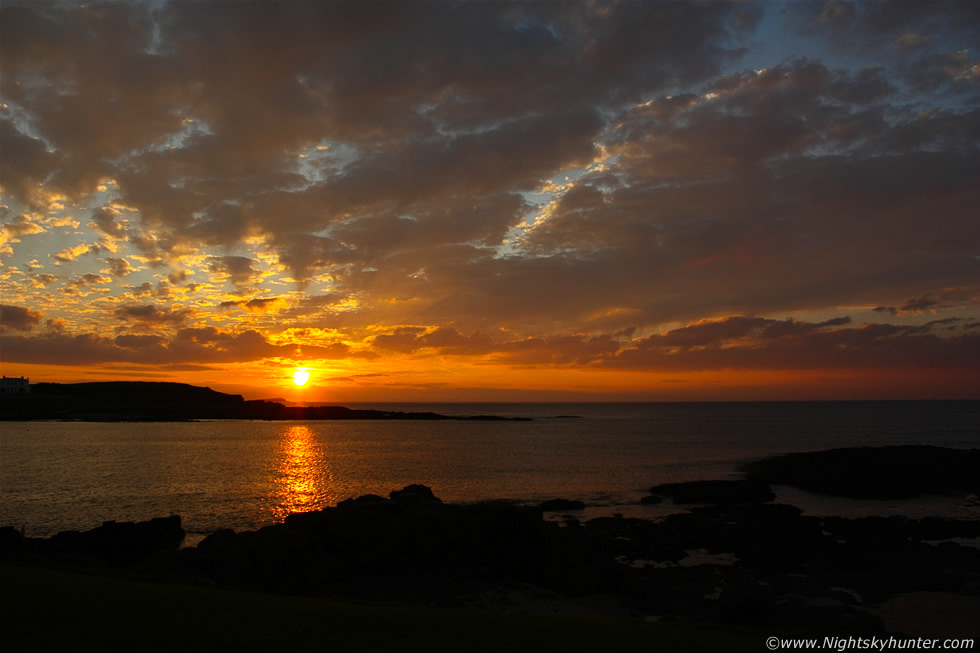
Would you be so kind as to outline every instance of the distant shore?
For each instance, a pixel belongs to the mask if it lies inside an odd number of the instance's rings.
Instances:
[[[530,418],[483,415],[450,416],[432,412],[412,412],[348,408],[340,406],[288,406],[274,401],[246,400],[240,395],[220,393],[209,388],[169,382],[125,382],[118,381],[68,384],[42,383],[30,385],[30,393],[0,394],[0,420],[58,420],[104,422],[187,421],[211,419],[267,420],[272,421],[337,420],[427,420],[526,421]]]

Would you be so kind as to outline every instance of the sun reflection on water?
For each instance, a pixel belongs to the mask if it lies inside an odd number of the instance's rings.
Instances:
[[[279,522],[292,512],[301,512],[320,509],[331,503],[334,498],[330,494],[333,478],[322,443],[313,430],[304,425],[293,425],[281,432],[276,461],[275,474],[275,495],[272,508],[275,519]]]

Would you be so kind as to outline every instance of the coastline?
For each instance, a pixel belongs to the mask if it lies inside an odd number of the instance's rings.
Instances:
[[[46,383],[32,384],[30,392],[17,394],[0,394],[0,421],[36,421],[47,420],[101,422],[184,422],[202,420],[321,421],[348,420],[483,421],[530,421],[524,417],[505,417],[494,415],[445,415],[429,411],[404,411],[348,408],[343,406],[294,406],[267,400],[245,400],[242,396],[217,392],[208,388],[168,382],[131,382],[114,381],[66,384]]]
[[[180,548],[184,533],[179,516],[137,523],[109,523],[87,532],[64,532],[50,538],[27,538],[11,527],[0,529],[0,556],[6,565],[59,568],[80,566],[95,574],[149,574],[230,589],[307,595],[380,604],[423,604],[441,608],[470,606],[495,611],[585,615],[844,635],[977,636],[972,610],[980,596],[980,549],[968,544],[980,537],[980,521],[939,518],[811,516],[791,505],[777,502],[760,478],[739,481],[695,482],[652,487],[650,496],[691,503],[688,511],[652,521],[619,516],[582,519],[581,505],[575,500],[527,507],[499,501],[463,505],[443,503],[428,486],[412,485],[383,497],[369,494],[320,511],[291,514],[280,524],[253,531],[219,530],[192,547]],[[883,447],[849,454],[895,460],[899,449],[910,464],[923,461],[923,448]],[[945,474],[941,486],[924,490],[968,496],[976,479]],[[972,458],[979,450],[929,449],[933,461]],[[930,611],[946,614],[943,633],[928,633]],[[923,619],[917,624],[906,615],[916,604]],[[558,522],[543,518],[548,507],[563,515]],[[826,465],[827,457],[816,451],[810,458]],[[910,491],[923,491],[921,480],[909,483]]]

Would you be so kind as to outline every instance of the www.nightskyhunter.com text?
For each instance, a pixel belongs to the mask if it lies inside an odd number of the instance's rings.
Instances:
[[[808,639],[800,638],[779,638],[774,636],[767,639],[766,645],[769,650],[832,650],[840,652],[851,650],[883,651],[888,650],[974,650],[974,639],[910,638],[898,638],[893,636],[888,638],[870,637],[829,637]]]

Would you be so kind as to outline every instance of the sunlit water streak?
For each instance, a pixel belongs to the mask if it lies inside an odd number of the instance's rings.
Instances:
[[[673,506],[645,507],[638,503],[646,488],[658,483],[733,476],[740,462],[777,453],[850,446],[921,443],[963,448],[980,446],[980,403],[895,403],[749,404],[452,405],[413,407],[445,413],[487,413],[534,416],[532,422],[264,422],[120,423],[0,422],[0,525],[23,527],[30,536],[47,536],[64,529],[91,529],[105,520],[138,520],[180,513],[189,533],[203,534],[220,528],[249,529],[279,522],[291,512],[319,509],[366,493],[384,494],[412,483],[428,484],[443,500],[457,502],[499,499],[533,502],[559,497],[582,499],[593,506],[587,516],[604,511],[656,517]],[[885,506],[891,512],[909,512],[913,508],[905,504]],[[583,419],[553,419],[554,415],[584,415]],[[933,503],[919,502],[917,510],[934,510]]]
[[[291,513],[314,510],[337,502],[338,497],[329,490],[334,487],[329,457],[325,451],[325,445],[308,425],[293,425],[281,430],[275,459],[270,467],[271,481],[276,491],[271,496],[271,512],[274,519],[279,522]]]

